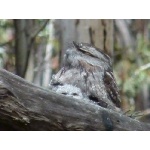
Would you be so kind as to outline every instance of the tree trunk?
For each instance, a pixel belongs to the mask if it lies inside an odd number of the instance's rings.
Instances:
[[[44,20],[43,23],[40,24],[35,22],[37,21],[33,19],[14,19],[15,33],[15,39],[16,37],[15,44],[15,49],[16,67],[16,74],[24,78],[27,70],[29,57],[33,42],[38,33],[44,28],[49,20]]]
[[[16,72],[19,76],[24,77],[24,76],[26,69],[28,56],[29,50],[29,35],[27,35],[27,29],[28,29],[27,25],[27,21],[24,19],[19,19],[21,20],[16,19],[17,20],[14,20],[15,30],[15,34],[16,40],[14,41],[16,41],[15,45],[16,65]]]
[[[148,124],[142,123],[126,116],[121,113],[115,112],[111,110],[103,108],[90,101],[75,99],[54,93],[54,92],[44,89],[43,89],[25,81],[25,80],[13,74],[1,69],[0,72],[0,129],[3,130],[150,130],[150,125]]]

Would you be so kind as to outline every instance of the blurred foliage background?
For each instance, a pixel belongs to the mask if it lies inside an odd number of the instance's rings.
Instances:
[[[0,19],[0,67],[16,74],[37,85],[47,88],[53,74],[55,74],[62,65],[63,54],[72,41],[91,43],[102,49],[112,57],[115,76],[119,87],[121,100],[122,100],[122,109],[125,111],[131,110],[132,111],[138,111],[149,112],[150,104],[150,20],[134,19],[120,20],[122,19],[112,20],[81,20],[77,19],[67,20],[46,20],[22,19],[18,20]]]

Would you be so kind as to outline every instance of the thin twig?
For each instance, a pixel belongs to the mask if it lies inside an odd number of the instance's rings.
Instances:
[[[150,68],[150,63],[146,64],[142,66],[138,69],[135,71],[135,75],[137,75],[142,71],[146,70],[146,69]]]

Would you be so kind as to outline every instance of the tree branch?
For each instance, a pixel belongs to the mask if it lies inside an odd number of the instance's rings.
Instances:
[[[0,129],[3,130],[150,130],[150,125],[146,124],[130,118],[124,115],[118,113],[111,110],[108,110],[97,105],[89,101],[85,101],[71,98],[66,96],[57,94],[51,91],[36,86],[13,74],[1,69],[0,72]]]
[[[36,26],[33,28],[31,33],[30,36],[30,37],[33,41],[34,39],[38,34],[39,32],[43,30],[49,21],[49,19],[45,19],[41,25]]]

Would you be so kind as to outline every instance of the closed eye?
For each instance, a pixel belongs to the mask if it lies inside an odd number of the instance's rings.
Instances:
[[[99,57],[95,56],[88,52],[81,49],[81,48],[77,49],[79,50],[83,53],[92,57],[97,58]]]

